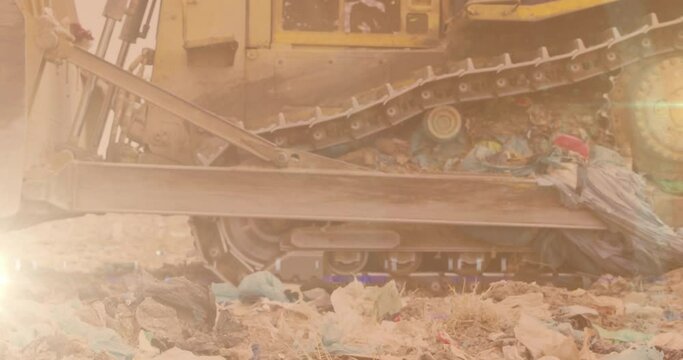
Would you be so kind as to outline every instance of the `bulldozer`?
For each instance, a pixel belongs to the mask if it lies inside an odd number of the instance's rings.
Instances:
[[[102,31],[94,36],[81,25],[75,0],[2,0],[0,11],[2,58],[2,107],[0,147],[4,158],[0,208],[0,217],[11,218],[14,224],[89,213],[122,212],[189,216],[200,254],[219,275],[231,277],[266,269],[286,280],[337,279],[366,273],[399,276],[506,274],[528,271],[554,274],[575,270],[567,257],[555,263],[540,257],[533,241],[519,241],[570,231],[614,234],[608,223],[588,209],[566,207],[556,189],[541,185],[534,176],[547,170],[549,156],[564,141],[560,154],[581,164],[594,145],[618,151],[648,182],[657,215],[671,227],[683,227],[683,111],[683,6],[676,0],[168,0],[109,0],[103,3]]]

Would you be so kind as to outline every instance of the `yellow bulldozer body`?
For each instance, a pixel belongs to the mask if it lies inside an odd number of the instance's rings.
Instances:
[[[556,0],[537,3],[525,4],[523,0],[505,1],[478,1],[474,0],[466,7],[467,17],[473,20],[486,21],[530,22],[540,21],[581,11],[599,6],[611,4],[621,0]]]
[[[299,18],[291,13],[292,1],[200,0],[164,0],[159,3],[155,47],[148,59],[153,67],[150,83],[221,117],[235,119],[244,130],[262,129],[280,125],[283,112],[309,111],[314,106],[319,117],[339,111],[339,103],[331,100],[351,98],[371,85],[393,83],[406,75],[448,58],[448,31],[455,18],[465,17],[465,21],[521,23],[538,22],[618,2],[621,0],[559,0],[528,3],[524,1],[470,1],[458,12],[453,9],[455,2],[443,0],[407,0],[388,2],[368,1],[367,3],[395,4],[393,8],[384,8],[375,28],[366,29],[354,22],[354,6],[365,1],[303,1],[302,4],[323,4]],[[27,89],[25,98],[33,105],[27,119],[13,118],[14,127],[2,127],[2,137],[16,142],[3,141],[3,154],[9,154],[2,190],[2,216],[15,211],[20,197],[22,179],[31,184],[63,157],[55,156],[70,139],[70,120],[74,117],[87,72],[65,61],[61,63],[44,62],[41,16],[43,9],[50,8],[62,25],[78,22],[73,0],[35,1],[19,1],[25,17],[26,49],[25,68]],[[131,142],[144,144],[148,150],[141,154],[140,162],[178,166],[195,165],[197,152],[208,145],[198,133],[211,133],[188,125],[188,119],[168,111],[163,105],[150,101],[144,110],[144,126],[126,128]],[[82,145],[89,140],[77,139],[75,145]],[[112,212],[124,209],[111,206]],[[165,206],[164,213],[174,212]],[[37,189],[31,188],[33,198]]]

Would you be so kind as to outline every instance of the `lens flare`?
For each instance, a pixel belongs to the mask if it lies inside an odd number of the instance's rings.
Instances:
[[[4,257],[0,254],[0,301],[6,297],[8,287],[10,283],[10,279],[6,261]]]

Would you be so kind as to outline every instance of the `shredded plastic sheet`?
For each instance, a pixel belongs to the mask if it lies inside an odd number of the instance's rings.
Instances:
[[[603,358],[603,360],[664,360],[664,354],[656,349],[652,348],[640,347],[642,348],[630,349],[624,351],[624,352],[617,354],[609,355]]]
[[[213,294],[217,303],[222,304],[229,303],[235,301],[239,299],[239,292],[238,288],[231,283],[228,282],[224,283],[211,283],[211,291]]]
[[[240,300],[255,300],[264,297],[273,301],[284,302],[288,302],[283,283],[271,273],[267,272],[255,272],[247,276],[242,280],[237,288]]]
[[[593,270],[627,274],[658,274],[675,265],[680,265],[683,257],[683,236],[658,218],[647,196],[647,185],[644,179],[625,165],[619,155],[608,149],[596,147],[590,163],[578,168],[578,179],[576,188],[567,182],[565,178],[548,175],[543,178],[552,182],[570,205],[590,209],[610,227],[611,232],[601,232],[565,230],[563,234],[589,260],[598,268]]]
[[[657,184],[663,191],[671,194],[683,196],[683,181],[671,180],[655,180]]]
[[[252,273],[244,277],[238,286],[228,283],[213,283],[211,286],[211,291],[217,303],[222,304],[230,303],[239,300],[254,301],[260,298],[266,298],[272,301],[289,302],[285,290],[283,283],[270,272],[258,272]]]
[[[463,227],[461,231],[474,238],[496,245],[531,246],[540,257],[539,262],[556,269],[566,265],[573,270],[591,274],[654,275],[683,264],[683,232],[677,232],[658,218],[647,197],[647,185],[644,179],[629,168],[619,154],[611,150],[597,146],[592,149],[590,162],[579,167],[574,171],[558,171],[538,178],[539,183],[556,187],[562,194],[565,205],[572,208],[588,208],[609,227],[609,231],[531,229],[521,228],[497,228]]]

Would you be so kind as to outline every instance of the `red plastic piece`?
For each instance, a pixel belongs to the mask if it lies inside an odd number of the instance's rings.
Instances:
[[[589,144],[577,137],[565,134],[560,134],[555,138],[554,143],[557,146],[563,149],[577,153],[585,159],[589,159],[590,149]]]

